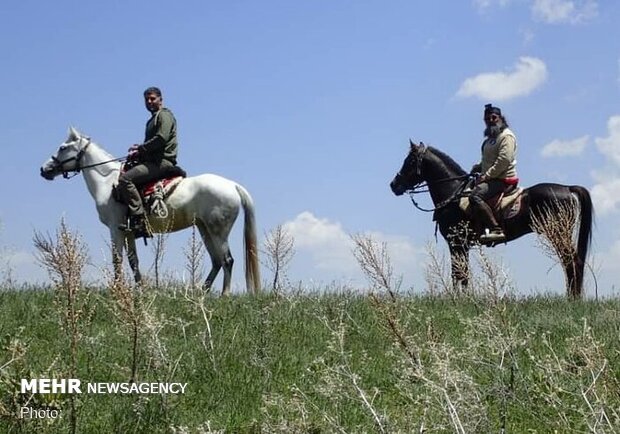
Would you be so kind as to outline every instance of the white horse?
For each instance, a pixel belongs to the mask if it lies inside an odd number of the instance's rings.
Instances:
[[[233,260],[229,247],[228,236],[242,206],[244,210],[245,277],[247,291],[253,293],[260,291],[260,280],[254,207],[252,198],[244,187],[232,181],[213,174],[203,174],[198,176],[185,178],[165,201],[169,211],[166,219],[149,217],[149,222],[154,233],[171,232],[196,225],[211,258],[212,266],[203,287],[209,290],[222,267],[224,271],[222,295],[227,295],[230,291]],[[71,127],[67,139],[53,156],[42,165],[40,173],[46,180],[52,180],[61,173],[66,179],[69,172],[78,173],[83,170],[86,185],[95,202],[100,221],[108,227],[110,232],[115,276],[120,276],[124,248],[126,245],[128,259],[136,282],[140,282],[141,278],[134,234],[119,229],[119,225],[126,222],[127,207],[114,199],[112,194],[113,186],[118,180],[122,159],[114,158],[89,138]]]

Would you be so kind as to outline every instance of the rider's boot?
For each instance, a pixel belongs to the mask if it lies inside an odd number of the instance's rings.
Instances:
[[[144,237],[145,238],[152,238],[152,234],[150,231],[144,214],[130,215],[128,223],[122,224],[119,227],[121,230],[134,232],[133,233],[136,238]]]
[[[483,244],[495,244],[507,241],[503,231],[488,204],[484,203],[478,203],[477,205],[480,217],[482,217],[483,227],[486,228],[484,233],[480,237],[480,242]]]

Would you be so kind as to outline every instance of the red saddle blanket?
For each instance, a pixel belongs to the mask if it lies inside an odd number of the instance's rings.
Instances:
[[[184,178],[181,176],[173,176],[147,183],[147,184],[140,188],[140,192],[141,196],[145,198],[149,196],[154,193],[158,183],[161,183],[162,190],[167,191],[168,186],[173,186],[180,182]]]

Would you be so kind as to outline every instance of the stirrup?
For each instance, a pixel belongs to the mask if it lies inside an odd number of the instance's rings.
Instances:
[[[119,225],[119,229],[126,232],[132,232],[135,238],[152,238],[153,236],[148,227],[145,216],[141,215],[142,216],[130,216],[126,222]]]
[[[501,229],[495,229],[491,231],[486,230],[480,237],[480,242],[484,244],[493,243],[501,243],[506,241],[506,237],[504,233]]]

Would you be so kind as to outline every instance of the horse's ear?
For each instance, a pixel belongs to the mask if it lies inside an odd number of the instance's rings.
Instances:
[[[412,149],[416,146],[411,139],[411,138],[409,140],[411,150]]]
[[[72,126],[70,126],[69,129],[69,135],[68,139],[71,140],[71,139],[76,140],[80,138],[80,133]]]

